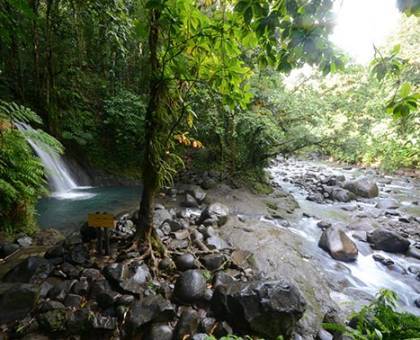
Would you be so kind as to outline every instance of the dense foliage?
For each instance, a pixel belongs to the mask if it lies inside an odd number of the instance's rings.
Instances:
[[[144,42],[140,37],[139,26],[143,19],[142,14],[144,7],[143,1],[102,1],[45,0],[23,1],[6,0],[0,2],[0,97],[9,101],[13,101],[26,105],[39,114],[43,122],[43,128],[62,141],[69,153],[83,162],[121,173],[136,159],[140,158],[136,144],[123,153],[121,148],[123,141],[121,129],[125,130],[127,125],[127,136],[133,132],[133,124],[139,124],[139,118],[133,118],[134,114],[141,115],[139,98],[145,91],[148,66],[144,61],[145,53],[143,47]],[[124,111],[117,112],[126,101],[131,101]],[[126,163],[126,167],[120,168],[120,163]]]
[[[255,182],[261,182],[267,161],[276,154],[316,150],[343,161],[379,165],[386,169],[417,167],[419,162],[418,67],[418,18],[414,16],[404,19],[401,31],[386,48],[378,48],[375,62],[368,68],[353,65],[343,70],[343,57],[331,45],[328,39],[332,26],[331,0],[306,1],[302,0],[268,1],[241,0],[223,1],[121,0],[111,1],[37,0],[25,1],[5,0],[0,3],[0,98],[29,107],[42,118],[37,124],[61,141],[69,155],[81,163],[119,175],[135,177],[148,174],[155,188],[172,179],[177,170],[183,166],[218,168],[225,176],[250,178]],[[303,78],[291,88],[285,81],[286,75],[295,68],[313,66],[312,76]],[[416,13],[416,8],[401,2],[400,7],[411,13]]]
[[[284,139],[286,143],[281,151],[288,152],[304,148],[304,151],[319,151],[341,161],[378,166],[388,171],[404,167],[415,168],[419,166],[420,144],[420,117],[418,108],[419,94],[418,84],[420,79],[418,54],[415,46],[419,47],[418,34],[418,17],[403,18],[401,31],[389,43],[390,47],[377,50],[377,57],[370,66],[350,65],[342,72],[326,77],[316,70],[301,74],[291,85],[286,81],[286,86],[274,75],[275,80],[271,86],[269,82],[264,83],[264,104],[275,116],[279,126],[285,134]]]
[[[168,59],[162,64],[172,99],[178,98],[175,92],[182,89],[183,108],[190,108],[189,96],[200,97],[202,92],[188,89],[192,82],[200,82],[200,90],[211,84],[210,102],[217,95],[218,112],[224,116],[225,141],[232,139],[236,122],[230,122],[231,113],[225,111],[223,105],[250,101],[244,82],[256,68],[270,64],[274,67],[286,71],[305,62],[320,63],[325,72],[341,64],[328,47],[327,34],[329,27],[331,1],[322,1],[309,4],[304,1],[272,2],[246,1],[226,2],[223,6],[213,1],[198,2],[190,1],[176,2],[120,0],[111,2],[98,0],[85,2],[44,0],[28,1],[7,1],[0,3],[0,94],[2,98],[19,102],[29,106],[42,117],[46,129],[64,143],[70,153],[80,160],[116,172],[138,165],[142,157],[141,147],[142,140],[133,135],[133,126],[138,127],[136,135],[144,135],[143,125],[132,116],[145,114],[140,107],[147,103],[148,82],[151,76],[148,56],[149,10],[158,4],[162,5],[161,29],[161,44],[158,57]],[[184,133],[191,128],[195,116],[207,119],[206,112],[187,111],[181,121],[182,125],[177,133]],[[111,106],[132,99],[134,112],[128,108],[117,113]],[[124,137],[129,148],[121,148]],[[172,100],[170,109],[174,112],[176,102]],[[202,144],[211,146],[211,141],[204,140]],[[281,32],[281,44],[276,43]],[[177,122],[176,115],[172,114],[173,121]],[[212,57],[202,58],[211,52]]]
[[[397,295],[391,291],[383,289],[378,294],[375,300],[368,305],[363,307],[360,311],[354,314],[351,319],[350,326],[341,326],[333,324],[327,324],[323,326],[329,330],[339,331],[353,339],[358,340],[383,340],[406,339],[418,339],[420,336],[420,317],[407,313],[401,313],[396,311],[397,303]]]
[[[251,89],[253,93],[252,105],[241,111],[231,115],[234,127],[228,140],[224,118],[229,113],[217,111],[220,105],[209,107],[208,95],[194,101],[199,111],[207,107],[207,114],[198,128],[198,137],[208,145],[206,164],[210,161],[215,162],[231,173],[263,166],[269,157],[279,152],[284,153],[317,151],[344,162],[378,166],[387,171],[398,169],[404,167],[415,168],[419,166],[420,158],[419,128],[420,120],[418,107],[419,61],[416,47],[419,47],[418,35],[418,17],[403,17],[400,31],[391,38],[387,46],[377,50],[377,56],[371,65],[365,66],[350,64],[343,71],[326,76],[319,70],[306,68],[295,76],[284,76],[273,70],[260,71],[251,81]],[[233,146],[228,146],[229,140]]]
[[[315,79],[315,86],[311,85],[305,86],[296,91],[294,97],[289,101],[291,110],[299,110],[299,114],[307,121],[302,127],[306,127],[307,134],[314,144],[313,150],[320,150],[336,159],[347,162],[380,166],[386,170],[393,170],[403,167],[416,167],[419,163],[419,145],[418,116],[407,120],[396,119],[386,112],[385,105],[387,91],[377,80],[370,77],[365,69],[358,67],[354,67],[343,74],[338,75],[327,80]],[[299,108],[301,101],[306,103],[305,108]]]

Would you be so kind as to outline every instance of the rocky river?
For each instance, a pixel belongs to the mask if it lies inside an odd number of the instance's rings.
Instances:
[[[312,258],[325,273],[334,300],[343,306],[355,307],[358,303],[369,300],[382,288],[391,289],[399,295],[402,308],[416,314],[420,314],[420,228],[420,209],[418,200],[420,196],[420,182],[416,178],[384,176],[373,170],[334,166],[334,164],[292,160],[278,160],[270,169],[271,178],[275,184],[291,193],[300,206],[299,212],[302,216],[284,228],[298,235],[307,244],[304,248],[308,257]]]
[[[52,229],[45,229],[33,237],[19,235],[15,243],[0,243],[0,257],[7,258],[0,266],[0,330],[5,336],[29,339],[77,339],[85,335],[94,338],[196,339],[207,339],[207,333],[219,337],[232,333],[253,334],[269,338],[282,334],[287,339],[333,339],[333,335],[321,329],[321,322],[342,323],[352,311],[371,301],[380,288],[391,289],[399,295],[399,309],[420,315],[420,210],[418,204],[420,184],[416,178],[385,176],[374,170],[344,167],[328,162],[278,158],[267,169],[273,188],[272,194],[258,195],[232,182],[224,183],[217,172],[189,173],[180,176],[175,187],[163,189],[155,209],[156,230],[168,250],[168,256],[158,260],[159,272],[143,255],[144,250],[131,247],[137,204],[132,192],[125,202],[121,189],[111,200],[101,200],[101,210],[116,210],[120,204],[125,211],[118,214],[118,227],[111,235],[112,256],[99,256],[95,250],[96,232],[82,223],[81,231],[75,219],[68,224],[62,215],[65,236]],[[49,214],[54,215],[54,223],[60,224],[59,214],[54,214],[54,205],[44,201]],[[60,212],[67,211],[61,207],[75,203],[73,195],[71,200],[60,202]],[[84,196],[84,201],[90,210],[95,203]],[[109,193],[110,189],[95,192],[97,201],[99,192]]]
[[[399,296],[399,308],[420,316],[419,298],[420,294],[420,209],[418,201],[420,194],[420,182],[416,177],[383,175],[377,170],[343,166],[328,162],[278,158],[271,163],[268,171],[274,190],[270,195],[256,195],[240,187],[221,185],[208,190],[208,198],[212,201],[219,201],[229,206],[231,213],[230,219],[220,230],[221,235],[235,247],[253,252],[256,268],[267,277],[279,279],[286,278],[298,286],[308,303],[307,309],[299,324],[301,332],[310,338],[330,311],[334,311],[343,318],[371,301],[381,288],[394,290]],[[207,180],[200,174],[195,178],[188,175],[183,180],[201,184]]]

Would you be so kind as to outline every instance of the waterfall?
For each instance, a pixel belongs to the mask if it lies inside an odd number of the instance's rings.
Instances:
[[[41,160],[46,172],[49,184],[54,194],[62,194],[77,188],[78,186],[76,182],[72,177],[69,170],[61,156],[49,146],[44,143],[32,139],[25,134],[25,137],[27,141]],[[30,132],[35,130],[32,127],[24,123],[15,123],[16,127],[23,132]]]

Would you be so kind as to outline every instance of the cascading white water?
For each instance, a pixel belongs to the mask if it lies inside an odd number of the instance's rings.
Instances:
[[[420,291],[416,276],[411,273],[409,267],[419,267],[420,263],[417,258],[395,253],[389,253],[371,248],[368,243],[354,237],[353,232],[358,229],[348,229],[348,235],[357,246],[359,250],[357,261],[353,262],[344,262],[340,264],[318,246],[318,242],[321,237],[322,231],[317,224],[320,220],[330,222],[341,227],[346,230],[346,226],[355,225],[361,221],[374,225],[374,219],[378,218],[380,213],[375,206],[377,202],[374,198],[367,202],[357,201],[356,210],[346,210],[342,208],[350,203],[345,204],[340,202],[320,203],[308,200],[308,191],[289,178],[302,178],[310,174],[317,173],[327,176],[332,174],[339,175],[345,175],[347,179],[357,177],[361,174],[366,174],[364,170],[354,169],[345,172],[340,168],[333,168],[332,164],[316,162],[293,160],[289,160],[272,164],[269,170],[274,182],[281,186],[287,192],[292,193],[300,208],[308,217],[300,218],[287,226],[287,230],[300,236],[310,257],[317,260],[332,283],[337,276],[340,281],[341,290],[332,290],[330,294],[337,303],[344,305],[354,304],[357,300],[362,301],[368,296],[372,297],[382,288],[390,289],[398,294],[401,309],[420,316],[419,308],[413,303]],[[410,202],[417,201],[420,193],[420,187],[414,179],[408,182],[402,178],[392,178],[391,183],[383,182],[380,194],[380,198],[391,197],[401,202],[400,213],[410,213],[407,207],[411,206],[413,216],[418,215],[417,205]],[[373,254],[379,255],[392,261],[394,266],[385,266],[374,259]],[[281,228],[286,228],[275,220],[268,220],[262,217],[264,221],[272,223]],[[401,181],[405,185],[398,185]],[[403,202],[407,203],[405,208]]]
[[[25,138],[34,150],[41,160],[45,169],[49,184],[50,185],[54,195],[61,195],[79,187],[76,182],[72,177],[69,170],[62,157],[49,146],[43,143],[36,141],[25,135]],[[32,127],[24,123],[15,123],[16,127],[23,132],[29,132],[34,131]]]

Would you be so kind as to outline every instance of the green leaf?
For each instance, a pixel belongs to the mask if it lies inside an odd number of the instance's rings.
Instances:
[[[146,23],[143,21],[142,21],[139,20],[134,23],[134,31],[137,37],[139,38],[143,38],[143,39],[147,37],[148,29],[147,31]]]
[[[245,22],[249,25],[251,22],[253,14],[252,12],[252,8],[250,7],[249,7],[245,10],[244,14],[244,18]]]
[[[402,45],[398,44],[396,45],[392,48],[391,53],[392,55],[396,55],[400,52],[401,46]]]
[[[255,32],[248,32],[242,39],[242,43],[245,47],[252,48],[250,47],[255,47],[258,42],[258,41],[254,33]]]
[[[410,94],[411,90],[411,84],[407,82],[406,82],[402,84],[399,91],[399,96],[403,98],[408,96]]]
[[[242,0],[240,1],[239,1],[235,7],[235,9],[234,10],[238,12],[243,13],[250,5],[251,4],[247,1]]]
[[[145,6],[146,8],[151,9],[157,9],[162,8],[166,0],[148,0]]]
[[[378,338],[379,339],[383,339],[383,336],[381,332],[379,331],[381,330],[376,329],[374,330],[376,335]]]

